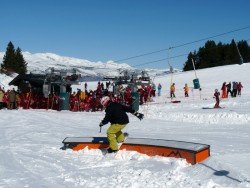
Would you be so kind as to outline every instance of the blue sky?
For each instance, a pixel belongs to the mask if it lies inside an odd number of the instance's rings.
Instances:
[[[133,56],[163,49],[215,35],[243,27],[250,26],[250,15],[249,13],[250,1],[246,0],[239,0],[235,1],[221,0],[202,1],[198,0],[174,0],[170,1],[166,0],[83,0],[41,0],[43,1],[26,0],[22,1],[16,0],[10,1],[2,1],[0,11],[0,51],[4,52],[9,41],[13,42],[16,48],[18,46],[24,51],[28,51],[32,53],[47,52],[55,53],[59,55],[67,56],[85,59],[92,61],[99,61],[118,60]],[[188,53],[195,50],[204,45],[205,41],[174,49],[169,52],[165,51],[148,56],[128,60],[120,63],[126,63],[132,66],[165,58]],[[217,42],[229,43],[233,37],[236,41],[250,39],[250,28],[213,39]],[[169,63],[175,67],[182,68],[187,56],[171,59]],[[160,62],[145,65],[139,68],[147,67],[152,68],[168,68],[168,59]]]

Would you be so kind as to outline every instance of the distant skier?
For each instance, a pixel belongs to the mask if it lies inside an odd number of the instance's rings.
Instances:
[[[127,113],[126,115],[126,111],[131,113],[141,120],[143,119],[144,115],[140,113],[137,112],[130,107],[121,104],[116,102],[112,102],[108,96],[106,96],[101,99],[101,103],[106,110],[105,111],[106,113],[104,119],[99,123],[100,128],[104,125],[110,122],[111,124],[107,131],[107,136],[109,143],[108,153],[117,152],[118,150],[118,143],[120,143],[124,141],[125,137],[122,131],[121,130],[129,123],[129,119]]]
[[[170,88],[170,97],[173,98],[174,97],[175,99],[175,83],[173,83]]]
[[[232,98],[231,84],[231,82],[230,82],[226,85],[227,89],[227,97],[229,92]]]
[[[241,90],[243,87],[240,81],[237,85],[237,89],[238,95],[242,96],[241,95]]]
[[[224,82],[221,89],[222,91],[222,98],[227,98],[228,97],[227,94],[227,89],[226,82]]]
[[[214,98],[216,99],[216,103],[214,107],[215,108],[221,108],[219,105],[220,101],[219,96],[220,96],[220,92],[218,92],[218,89],[215,89]]]
[[[238,86],[237,88],[238,83],[237,82],[233,82],[233,89],[232,94],[233,92],[233,97],[236,97],[237,93],[237,90]]]
[[[189,97],[188,91],[189,93],[189,88],[187,84],[186,83],[184,87],[183,90],[184,88],[184,93],[185,97]]]
[[[158,96],[161,96],[161,92],[162,86],[159,82],[157,89],[158,89]]]

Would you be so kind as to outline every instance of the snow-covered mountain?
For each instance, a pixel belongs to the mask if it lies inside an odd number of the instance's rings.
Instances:
[[[46,69],[50,67],[54,67],[56,69],[77,69],[78,72],[84,76],[118,76],[120,71],[125,69],[129,70],[133,70],[136,69],[132,67],[127,64],[123,63],[119,64],[112,61],[109,61],[105,63],[99,61],[97,62],[93,62],[83,59],[74,58],[72,57],[60,56],[56,54],[50,53],[37,53],[33,54],[29,52],[23,52],[23,55],[25,59],[28,64],[28,72],[37,73],[44,73]],[[168,72],[168,70],[161,70],[151,69],[147,71],[149,71],[150,75],[163,74]],[[0,64],[2,63],[3,57],[5,53],[6,52],[0,52]]]
[[[45,72],[46,69],[50,67],[54,67],[56,69],[70,69],[75,68],[83,75],[104,76],[118,75],[120,69],[131,69],[133,68],[126,64],[118,64],[112,61],[109,61],[105,63],[101,62],[92,62],[87,60],[70,57],[62,56],[56,55],[58,54],[48,53],[37,53],[33,54],[28,52],[23,52],[23,55],[25,59],[28,64],[28,72],[37,73],[41,73]],[[5,53],[4,52],[0,52],[0,61],[2,62],[3,57]]]

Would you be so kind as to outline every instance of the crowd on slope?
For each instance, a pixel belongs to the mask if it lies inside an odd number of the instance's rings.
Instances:
[[[228,84],[225,82],[223,82],[221,89],[221,93],[217,90],[219,89],[215,89],[214,96],[215,100],[216,98],[216,104],[215,102],[214,108],[221,108],[219,104],[220,102],[220,96],[223,99],[228,98],[230,93],[231,98],[232,97],[241,96],[241,91],[243,87],[242,83],[241,82],[237,82],[233,81],[235,82],[229,82]]]
[[[74,111],[95,111],[104,110],[100,102],[100,101],[103,96],[110,96],[111,100],[117,102],[122,103],[129,106],[132,105],[133,100],[132,97],[132,89],[128,86],[119,85],[116,91],[110,91],[112,86],[111,82],[106,82],[105,87],[103,82],[98,82],[97,86],[95,90],[90,90],[87,83],[84,84],[84,88],[76,91],[70,92],[69,101],[69,110]],[[0,109],[5,108],[10,109],[16,109],[20,108],[27,109],[31,108],[34,109],[47,109],[60,110],[60,100],[62,100],[58,92],[52,92],[46,99],[42,93],[36,93],[31,91],[24,93],[14,89],[5,91],[3,88],[0,88]],[[139,86],[137,91],[139,94],[139,103],[142,104],[147,102],[151,100],[151,97],[155,97],[155,88],[149,85],[143,85]]]

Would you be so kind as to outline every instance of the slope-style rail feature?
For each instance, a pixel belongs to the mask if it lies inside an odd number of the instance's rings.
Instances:
[[[197,143],[180,141],[172,140],[157,139],[145,138],[127,138],[125,142],[121,146],[120,150],[134,151],[151,156],[156,156],[156,155],[160,156],[169,157],[182,158],[186,159],[188,163],[195,164],[201,162],[210,156],[210,145],[203,144]],[[61,148],[64,149],[70,148],[76,151],[83,149],[86,147],[90,149],[102,149],[108,147],[108,141],[106,137],[67,137],[61,142],[65,145]]]

